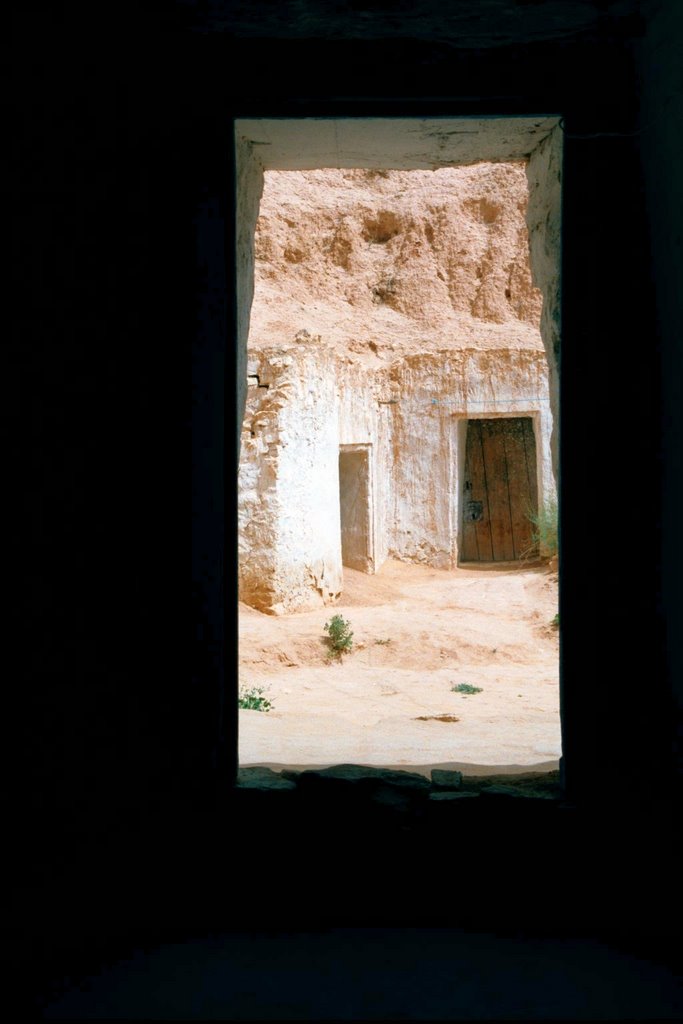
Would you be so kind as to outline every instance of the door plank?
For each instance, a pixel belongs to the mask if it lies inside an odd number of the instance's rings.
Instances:
[[[462,502],[461,529],[462,543],[460,561],[479,561],[479,556],[476,531],[476,525],[471,518],[471,503],[472,493],[471,470],[471,436],[469,423],[466,438],[466,448],[464,474],[464,482]]]
[[[523,420],[525,427],[523,435],[529,492],[529,500],[532,513],[536,514],[538,511],[538,494],[537,463],[536,440],[532,420],[528,418]]]
[[[529,481],[525,451],[525,420],[521,418],[513,418],[503,421],[505,428],[503,435],[507,465],[508,489],[511,519],[512,539],[514,551],[514,557],[518,559],[529,555],[532,544],[532,525],[527,515],[531,510]]]
[[[492,561],[493,559],[488,498],[484,468],[480,420],[470,420],[467,426],[465,484],[463,506],[464,529],[463,534],[466,544],[462,560],[483,561]]]
[[[490,514],[490,523],[494,561],[513,560],[514,556],[506,458],[504,444],[505,420],[481,420],[482,445],[484,456],[484,470],[486,477]]]
[[[510,417],[468,421],[466,434],[465,475],[462,521],[462,561],[512,561],[527,557],[534,553],[533,526],[529,516],[538,510],[536,466],[536,445],[531,417]]]

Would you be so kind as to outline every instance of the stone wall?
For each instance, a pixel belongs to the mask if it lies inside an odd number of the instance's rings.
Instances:
[[[393,393],[397,396],[391,434],[393,465],[389,555],[401,559],[423,562],[441,568],[453,568],[458,562],[464,458],[464,434],[458,429],[470,418],[526,415],[534,418],[537,446],[537,483],[540,503],[555,496],[555,488],[551,462],[550,437],[552,426],[549,404],[547,362],[542,352],[502,350],[493,352],[470,350],[405,357],[392,367]]]
[[[405,356],[373,373],[315,340],[294,347],[252,352],[249,364],[249,383],[240,472],[240,599],[260,610],[278,614],[335,603],[343,591],[339,498],[339,451],[341,445],[369,445],[373,560],[369,571],[378,571],[388,556],[450,569],[458,564],[464,448],[463,426],[468,418],[525,415],[534,419],[537,444],[537,483],[540,503],[555,494],[550,447],[551,420],[546,358],[543,352],[458,350]]]
[[[531,154],[527,168],[529,187],[529,202],[527,212],[531,271],[536,286],[544,294],[540,326],[547,357],[550,389],[550,407],[553,423],[551,435],[552,462],[555,478],[559,479],[559,380],[561,325],[561,295],[560,254],[562,198],[562,134],[558,125]]]
[[[320,358],[320,352],[277,352],[256,354],[249,362],[249,383],[242,439],[242,456],[239,480],[239,514],[240,599],[263,611],[279,614],[336,600],[342,588],[338,466],[338,392],[333,359]]]

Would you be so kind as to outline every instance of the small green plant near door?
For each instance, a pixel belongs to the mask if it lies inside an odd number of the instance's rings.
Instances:
[[[556,614],[551,621],[550,625],[555,628],[559,628],[560,623],[560,619],[559,612]]]
[[[528,517],[532,525],[532,533],[534,545],[538,547],[542,556],[551,558],[557,554],[558,550],[558,507],[556,498],[550,498],[538,512],[529,512]]]
[[[451,687],[451,691],[454,692],[466,695],[476,694],[477,693],[482,692],[482,688],[465,683],[461,683]]]
[[[353,633],[350,627],[350,622],[344,619],[341,615],[338,614],[333,616],[329,623],[325,623],[324,629],[328,634],[328,642],[331,652],[334,656],[339,657],[344,653],[348,653],[351,649],[353,645]]]
[[[254,687],[249,688],[241,687],[239,691],[238,700],[238,708],[245,710],[252,710],[266,712],[270,710],[273,706],[271,702],[263,696],[264,688]]]

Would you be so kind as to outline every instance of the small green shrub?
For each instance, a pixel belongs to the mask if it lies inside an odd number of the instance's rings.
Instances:
[[[264,692],[264,688],[256,687],[247,688],[243,687],[239,689],[238,702],[239,709],[252,710],[266,712],[270,710],[273,706],[269,700],[262,696]]]
[[[544,506],[536,512],[527,513],[532,525],[532,534],[534,545],[538,547],[542,556],[547,557],[552,557],[558,553],[558,507],[556,498],[548,499]]]
[[[467,695],[482,692],[482,688],[465,683],[461,683],[451,687],[451,691],[454,692]]]
[[[374,643],[376,644],[374,645],[388,645],[392,642],[391,638],[388,638],[384,639],[375,639]]]
[[[559,611],[552,619],[550,624],[552,627],[559,628],[560,622],[560,620]]]
[[[333,616],[329,623],[325,623],[324,629],[328,634],[328,643],[333,654],[339,657],[344,653],[348,653],[351,649],[353,645],[353,633],[350,628],[350,623],[338,614]]]

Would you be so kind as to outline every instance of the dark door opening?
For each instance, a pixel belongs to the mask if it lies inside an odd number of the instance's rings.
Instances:
[[[465,476],[463,502],[463,544],[461,561],[479,561],[484,562],[513,561],[528,557],[537,552],[533,534],[533,518],[538,512],[538,496],[536,470],[536,446],[532,419],[527,417],[468,420],[467,426]]]
[[[371,537],[371,521],[369,463],[369,455],[368,446],[341,446],[339,454],[340,511],[341,526],[342,565],[365,572],[372,572],[373,568]]]

